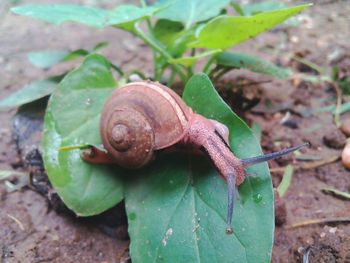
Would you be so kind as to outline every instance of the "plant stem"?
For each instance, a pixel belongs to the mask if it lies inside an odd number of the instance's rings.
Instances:
[[[121,68],[116,65],[112,63],[111,62],[111,67],[118,72],[118,73],[121,77],[124,76],[124,73]]]
[[[157,61],[158,57],[157,52],[153,49],[152,48],[153,65],[153,76],[155,80],[159,80],[160,76],[158,69],[158,65]],[[153,31],[153,30],[151,22],[149,18],[147,18],[146,21],[149,32],[151,32],[153,36]],[[147,7],[147,5],[145,1],[144,0],[140,0],[141,6],[143,7]]]
[[[128,72],[125,77],[127,78],[125,79],[129,79],[130,76],[134,74],[138,75],[141,79],[145,80],[147,79],[146,75],[142,72],[138,70],[133,70],[129,72]]]
[[[176,71],[172,68],[170,76],[167,83],[168,87],[171,87],[173,84],[175,79],[176,73]]]
[[[170,60],[174,58],[158,43],[158,41],[151,36],[148,35],[143,32],[136,23],[135,28],[135,34],[139,37],[147,44],[160,53],[166,60]],[[173,67],[174,69],[181,79],[181,81],[185,84],[187,79],[186,76],[182,70],[178,65],[173,65]]]
[[[300,170],[308,170],[317,168],[337,161],[340,159],[340,156],[334,156],[327,159],[319,161],[316,161],[301,165],[294,165],[293,167],[295,171]],[[286,167],[277,167],[276,168],[272,168],[271,167],[270,172],[284,172],[284,171]]]
[[[196,50],[197,49],[193,48],[191,50],[191,56],[195,56],[196,52]]]
[[[187,72],[187,79],[189,79],[193,74],[193,68],[194,67],[190,66],[186,68]]]
[[[218,73],[214,76],[213,75],[213,80],[214,82],[219,80],[222,76],[232,70],[232,68],[221,68],[220,72]]]
[[[336,126],[339,127],[340,127],[341,123],[340,118],[340,111],[342,103],[342,92],[338,84],[339,83],[333,82],[329,83],[331,84],[335,91],[337,99],[335,112],[334,113],[334,121]]]
[[[210,68],[212,64],[213,64],[216,59],[217,55],[212,55],[214,56],[211,56],[209,60],[207,62],[202,71],[204,71],[202,72],[208,75],[210,74]]]
[[[147,17],[146,20],[148,28],[148,29],[152,30],[153,29],[151,23],[150,17]],[[140,3],[143,8],[148,7],[147,3],[143,0],[140,0]]]
[[[315,224],[335,223],[340,222],[338,223],[346,222],[350,222],[350,218],[346,217],[342,217],[338,218],[332,218],[316,219],[312,219],[297,223],[292,224],[285,227],[287,229],[299,227],[302,227]]]
[[[316,64],[306,59],[302,58],[298,56],[294,56],[293,59],[300,63],[301,63],[309,67],[314,70],[319,74],[321,75],[325,75],[324,69]]]
[[[159,69],[158,62],[158,54],[154,49],[153,51],[153,72],[154,72],[153,74],[154,80],[159,81],[161,77],[161,73]]]
[[[219,71],[221,70],[221,66],[217,66],[219,65],[215,66],[216,67],[212,69],[208,75],[210,78],[211,80],[215,74]]]
[[[195,67],[195,62],[194,64],[190,66],[187,70],[187,77],[188,79],[194,75]],[[195,56],[196,52],[196,50],[197,49],[193,48],[191,50],[191,56]]]

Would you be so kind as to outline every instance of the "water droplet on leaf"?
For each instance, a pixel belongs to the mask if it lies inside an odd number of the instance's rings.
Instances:
[[[253,197],[254,202],[256,203],[260,203],[263,199],[262,195],[258,193],[259,194],[254,194]]]

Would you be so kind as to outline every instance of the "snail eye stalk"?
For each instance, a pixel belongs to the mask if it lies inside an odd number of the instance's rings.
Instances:
[[[243,159],[241,159],[242,164],[246,167],[252,165],[259,163],[264,162],[277,158],[281,157],[297,150],[301,148],[306,146],[309,147],[311,143],[307,142],[296,146],[284,149],[280,151],[267,154],[260,156]]]

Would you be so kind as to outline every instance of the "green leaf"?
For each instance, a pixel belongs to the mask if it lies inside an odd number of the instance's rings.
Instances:
[[[28,58],[31,63],[36,66],[40,68],[46,69],[51,67],[63,61],[68,61],[81,57],[88,55],[90,53],[86,50],[82,49],[77,49],[79,50],[71,51],[48,51],[32,52],[28,53]]]
[[[291,165],[287,165],[287,166],[285,169],[282,180],[277,188],[277,191],[279,195],[279,197],[283,197],[287,191],[291,183],[293,174],[293,166]]]
[[[123,197],[123,187],[118,176],[121,172],[120,168],[98,165],[92,165],[85,162],[81,159],[79,149],[68,151],[60,151],[60,147],[82,144],[100,145],[101,141],[99,133],[99,119],[104,103],[116,85],[110,69],[112,65],[103,57],[95,53],[86,57],[82,65],[64,78],[49,100],[44,122],[44,137],[43,142],[45,167],[51,182],[66,205],[78,215],[87,216],[100,213],[120,202]]]
[[[242,53],[223,52],[217,56],[217,64],[225,67],[241,69],[247,69],[252,71],[258,73],[269,75],[276,77],[280,79],[284,79],[288,77],[292,74],[291,70],[279,67],[267,61],[257,57]]]
[[[43,80],[35,81],[23,87],[19,90],[11,94],[5,98],[0,101],[0,110],[1,110],[13,107],[17,107],[44,97],[52,93],[56,87],[58,83],[62,77],[58,76],[47,79]]]
[[[49,68],[54,65],[62,61],[65,57],[65,56],[69,54],[69,51],[64,51],[57,50],[55,51],[50,51],[30,52],[28,54],[28,58],[31,63],[35,66],[41,68],[45,68],[43,69]]]
[[[244,16],[244,12],[240,4],[231,2],[230,4],[233,8],[239,15]]]
[[[156,39],[163,43],[164,45],[168,46],[172,46],[173,44],[179,36],[184,29],[183,25],[181,23],[163,19],[161,19],[157,21],[153,30],[153,33]]]
[[[192,1],[184,0],[158,0],[157,3],[164,5],[168,4],[168,6],[155,15],[158,16],[156,17],[183,23],[186,29],[196,22],[204,21],[215,16],[219,14],[222,9],[229,4],[230,0],[205,0],[207,1],[199,0],[190,0]]]
[[[101,42],[97,44],[96,44],[91,51],[90,51],[83,49],[78,49],[73,51],[63,50],[51,50],[36,52],[32,52],[28,53],[28,58],[31,63],[36,66],[40,68],[46,69],[51,67],[61,62],[69,61],[82,57],[86,56],[91,53],[97,52],[102,49],[108,46],[108,42]]]
[[[240,7],[243,12],[245,16],[257,14],[261,12],[274,10],[278,9],[287,8],[288,6],[284,3],[277,1],[262,1],[264,2],[252,3],[240,6]]]
[[[273,239],[274,223],[273,194],[271,180],[266,163],[252,167],[248,172],[255,173],[257,177],[248,177],[239,188],[240,198],[234,210],[233,222],[234,234],[230,235],[225,234],[227,205],[227,186],[210,163],[203,157],[189,155],[180,154],[164,155],[151,166],[142,171],[139,180],[130,182],[126,189],[126,204],[131,242],[130,252],[133,262],[170,262],[178,258],[182,262],[270,262]],[[230,131],[230,143],[236,155],[240,157],[254,156],[261,153],[259,144],[249,128],[223,101],[215,90],[207,76],[202,73],[191,78],[187,84],[184,93],[184,101],[197,112],[226,124]]]
[[[257,122],[253,122],[252,127],[251,125],[251,129],[254,135],[259,143],[261,142],[262,130],[260,124]]]
[[[156,40],[164,45],[166,51],[171,54],[172,57],[175,58],[181,57],[187,48],[187,44],[195,39],[194,36],[195,29],[193,28],[185,30],[181,23],[163,19],[159,19],[156,24],[152,31],[154,36]],[[167,59],[161,57],[157,59],[159,67],[165,67],[168,63]]]
[[[89,55],[89,51],[83,49],[79,49],[68,53],[63,59],[62,61],[69,61],[82,57]]]
[[[190,29],[185,31],[182,23],[170,21],[168,20],[161,19],[157,21],[157,22],[153,30],[153,33],[156,39],[162,43],[165,47],[168,52],[174,57],[179,57],[184,53],[187,48],[187,43],[194,40],[194,30]]]
[[[242,42],[254,37],[259,34],[272,28],[292,16],[310,6],[310,4],[306,4],[289,8],[260,13],[256,15],[248,17],[223,15],[213,19],[202,27],[198,34],[197,40],[189,44],[190,47],[216,48],[225,49],[229,48]]]
[[[179,64],[184,66],[187,67],[191,66],[197,62],[197,60],[205,58],[209,56],[217,54],[221,52],[221,50],[219,49],[214,49],[216,50],[211,50],[203,52],[194,56],[177,58],[178,59],[172,59],[168,61],[171,64]]]
[[[100,42],[95,45],[92,50],[94,52],[96,52],[107,47],[109,44],[110,43],[103,41],[105,42]]]
[[[131,5],[122,5],[112,10],[107,10],[86,6],[70,4],[52,5],[40,5],[30,4],[17,7],[11,9],[11,11],[17,14],[31,17],[55,24],[60,24],[66,22],[75,22],[99,28],[103,28],[109,26],[116,26],[125,24],[135,22],[151,15],[158,10],[159,7],[147,7],[141,8]]]

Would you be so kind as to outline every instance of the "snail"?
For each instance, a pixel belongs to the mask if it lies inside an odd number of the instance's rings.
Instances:
[[[143,167],[153,159],[156,152],[165,149],[171,149],[183,145],[198,149],[208,156],[222,177],[227,181],[228,187],[227,234],[233,233],[231,224],[235,199],[236,186],[240,185],[246,177],[245,169],[247,166],[270,160],[292,152],[308,144],[306,143],[277,152],[261,156],[244,159],[238,159],[233,153],[228,142],[229,131],[225,125],[217,121],[209,119],[192,111],[174,91],[156,82],[145,81],[130,83],[117,89],[112,94],[107,101],[101,114],[100,131],[102,142],[104,149],[92,146],[82,151],[82,157],[85,161],[96,164],[114,163],[125,168],[135,169]]]

